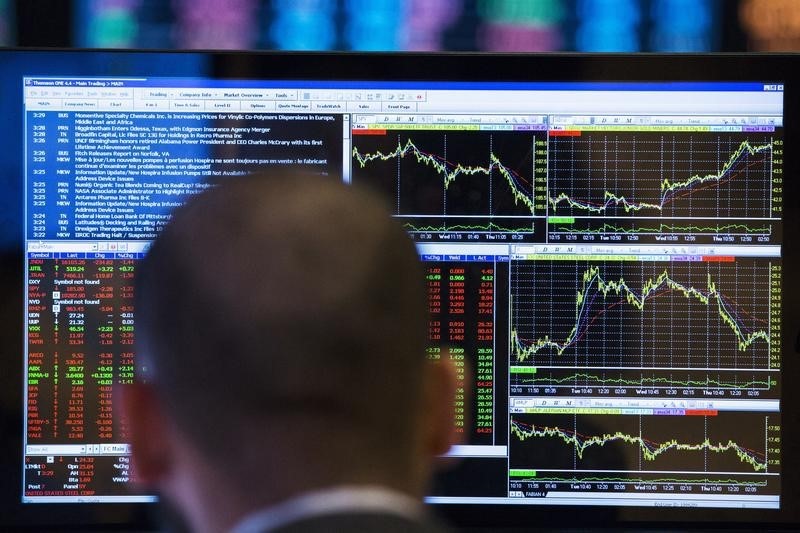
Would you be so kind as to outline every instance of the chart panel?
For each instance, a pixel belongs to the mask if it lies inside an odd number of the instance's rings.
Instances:
[[[512,365],[551,366],[555,367],[764,370],[780,366],[772,356],[771,343],[780,341],[778,333],[771,330],[770,323],[779,301],[773,306],[772,282],[780,282],[780,265],[773,261],[716,256],[704,259],[651,261],[643,260],[545,261],[513,261],[511,271],[511,317],[510,348]]]
[[[709,369],[700,370],[660,368],[614,369],[572,368],[539,368],[532,366],[517,365],[510,368],[510,389],[512,394],[557,396],[561,395],[615,397],[684,396],[706,397],[751,398],[776,398],[780,393],[777,370],[752,369],[745,370]]]
[[[723,127],[727,132],[701,131],[708,128],[685,127],[686,131],[637,131],[636,127],[553,131],[548,140],[548,233],[551,241],[565,240],[568,235],[581,241],[602,240],[704,242],[774,242],[779,236],[782,207],[782,186],[783,142],[778,131],[770,127]]]
[[[720,493],[767,493],[779,490],[781,417],[776,413],[664,408],[649,409],[611,408],[594,410],[562,409],[560,415],[547,408],[528,408],[512,415],[510,421],[510,485],[512,490],[533,491],[561,490],[583,492]]]
[[[368,183],[384,192],[391,200],[395,216],[401,218],[406,229],[418,240],[443,239],[498,240],[534,240],[538,225],[543,226],[544,219],[536,220],[534,216],[544,216],[546,209],[546,168],[545,131],[514,131],[382,129],[365,131],[354,130],[352,155],[353,183]],[[541,145],[537,156],[537,141]]]

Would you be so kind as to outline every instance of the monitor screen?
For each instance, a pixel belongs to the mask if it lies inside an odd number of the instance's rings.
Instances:
[[[364,69],[329,76],[306,55],[307,71],[242,69],[240,61],[269,61],[269,56],[234,56],[239,67],[226,70],[206,54],[104,54],[109,66],[77,64],[92,53],[18,52],[30,61],[3,69],[3,86],[14,92],[2,105],[19,115],[3,158],[16,160],[17,172],[9,177],[8,210],[22,272],[10,289],[24,295],[13,311],[22,349],[5,357],[20,364],[21,419],[16,502],[27,510],[39,504],[149,504],[158,498],[133,484],[126,427],[118,418],[114,389],[136,378],[134,279],[137,263],[174,208],[215,181],[261,169],[300,168],[381,191],[417,246],[426,271],[429,316],[427,357],[451,357],[459,371],[455,424],[462,441],[450,450],[458,466],[438,477],[425,500],[463,517],[479,509],[512,510],[520,516],[536,507],[612,509],[616,516],[658,518],[656,507],[723,511],[731,520],[786,519],[786,487],[799,481],[784,463],[788,403],[783,326],[787,305],[787,216],[784,212],[784,128],[798,118],[787,114],[788,81],[777,71],[738,78],[683,76],[668,70],[655,77],[551,76],[434,76],[372,73],[375,56],[330,56],[327,60],[364,61]],[[391,57],[406,70],[417,61],[471,61],[470,57]],[[189,67],[177,74],[165,66],[183,60]],[[536,68],[537,58],[504,58]]]

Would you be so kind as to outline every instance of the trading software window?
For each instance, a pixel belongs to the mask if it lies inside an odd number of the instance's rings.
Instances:
[[[395,216],[416,242],[427,273],[429,358],[452,357],[460,371],[455,424],[464,441],[449,453],[463,458],[459,483],[440,482],[428,498],[429,502],[778,508],[780,495],[783,86],[769,83],[541,83],[305,82],[31,77],[24,79],[25,134],[25,413],[23,502],[93,502],[152,501],[154,497],[128,488],[132,477],[125,424],[117,418],[113,389],[135,378],[133,279],[137,263],[173,209],[213,180],[266,168],[302,167],[350,183],[366,183],[386,194]]]

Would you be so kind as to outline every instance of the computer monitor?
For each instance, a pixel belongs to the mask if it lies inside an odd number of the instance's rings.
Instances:
[[[790,378],[798,369],[792,336],[797,334],[797,193],[793,141],[798,123],[796,58],[785,56],[534,56],[200,53],[5,50],[0,65],[4,130],[2,214],[6,294],[13,294],[4,325],[9,427],[5,431],[3,508],[11,524],[141,523],[157,497],[131,486],[129,446],[117,413],[113,389],[135,378],[133,278],[139,260],[174,208],[214,180],[267,168],[303,168],[348,183],[365,183],[383,192],[416,244],[427,271],[429,358],[452,357],[460,370],[455,423],[465,442],[449,451],[461,463],[438,478],[426,500],[461,526],[588,525],[601,518],[621,524],[665,524],[707,522],[794,524],[798,521],[797,398]]]

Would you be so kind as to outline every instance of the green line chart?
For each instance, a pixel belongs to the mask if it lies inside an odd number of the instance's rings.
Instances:
[[[582,459],[587,450],[596,446],[604,446],[611,442],[619,441],[639,448],[639,452],[646,461],[654,461],[663,454],[673,451],[695,451],[719,453],[731,452],[735,454],[741,462],[748,464],[756,471],[766,470],[767,466],[762,454],[746,448],[729,439],[725,442],[711,442],[708,438],[698,443],[684,443],[674,439],[661,442],[655,442],[641,436],[627,434],[619,431],[592,436],[583,435],[566,428],[531,425],[527,426],[511,419],[511,433],[521,441],[532,438],[556,438],[573,447],[578,458]]]
[[[550,140],[548,167],[548,203],[550,216],[585,215],[620,217],[629,216],[728,218],[768,218],[772,216],[772,206],[782,199],[772,186],[773,175],[782,160],[772,158],[773,146],[781,141],[769,136],[748,136],[744,134],[685,134],[677,133],[666,135],[641,132],[612,134],[607,133],[590,133],[577,137],[557,137]]]
[[[352,178],[354,183],[367,183],[385,193],[397,215],[404,217],[475,217],[469,224],[453,223],[470,227],[447,231],[494,231],[515,230],[506,220],[495,222],[494,217],[531,217],[545,213],[545,196],[538,205],[535,196],[537,162],[534,157],[536,139],[545,135],[540,132],[493,132],[461,130],[445,131],[388,129],[384,135],[354,135],[352,150]],[[430,231],[438,231],[439,227],[451,227],[447,224],[409,221],[415,227],[426,227]]]
[[[777,281],[769,262],[756,260],[721,262],[671,262],[666,266],[659,262],[577,262],[535,261],[513,261],[511,272],[511,308],[510,343],[511,363],[536,366],[630,367],[717,369],[768,369],[771,341],[771,281]]]
[[[404,158],[410,154],[416,158],[416,162],[430,167],[441,176],[442,186],[446,192],[459,177],[466,176],[484,175],[488,177],[493,171],[497,171],[502,178],[507,184],[515,203],[523,204],[533,213],[534,207],[532,195],[524,192],[518,182],[519,178],[515,171],[505,166],[494,153],[489,153],[489,161],[487,165],[466,165],[459,163],[451,163],[443,157],[420,150],[409,137],[404,146],[399,143],[393,151],[386,153],[379,151],[369,154],[360,154],[357,147],[353,147],[353,155],[355,159],[362,168],[374,160],[385,161],[397,158]]]
[[[694,485],[725,485],[766,487],[769,483],[762,478],[751,479],[743,478],[708,477],[665,477],[659,476],[647,477],[633,476],[629,477],[621,476],[576,476],[567,474],[562,476],[552,475],[544,474],[533,477],[517,476],[519,481],[549,482],[564,483],[614,483],[647,484]]]
[[[771,472],[780,463],[770,460],[770,438],[775,439],[780,433],[777,414],[730,412],[721,411],[711,416],[615,415],[572,415],[512,414],[510,421],[510,468],[528,469],[567,470],[574,473],[589,471],[596,475],[599,470],[606,476],[628,477],[636,472],[656,472],[661,474],[726,474],[737,479],[736,473],[756,474]],[[779,457],[773,449],[772,458]]]
[[[736,337],[739,350],[745,351],[754,341],[761,339],[769,343],[769,336],[766,330],[760,329],[755,331],[745,332],[727,307],[709,274],[706,289],[683,285],[670,278],[668,271],[664,271],[655,279],[648,279],[639,293],[629,287],[624,279],[605,281],[601,276],[599,267],[591,267],[583,274],[583,287],[578,293],[576,300],[575,325],[563,342],[553,340],[546,336],[527,347],[523,347],[515,330],[512,330],[512,345],[516,347],[519,361],[524,361],[532,354],[546,348],[553,348],[560,355],[574,343],[579,335],[581,324],[585,322],[588,303],[593,296],[588,292],[592,288],[605,299],[610,295],[614,297],[621,297],[629,304],[640,311],[644,310],[645,302],[664,289],[680,292],[688,298],[694,298],[706,305],[714,304],[722,321],[729,326]]]
[[[611,373],[573,372],[554,373],[541,368],[535,373],[529,373],[530,367],[521,367],[528,372],[514,373],[513,366],[511,372],[513,385],[524,385],[554,387],[603,387],[619,389],[639,388],[654,389],[675,389],[682,388],[705,389],[719,389],[739,391],[750,390],[758,390],[769,391],[778,384],[774,376],[752,373],[748,375],[739,375],[733,372],[729,375],[702,373],[661,372],[659,376],[640,373],[638,377],[634,371],[620,372],[614,377]]]
[[[413,222],[404,222],[402,227],[411,233],[426,233],[459,232],[478,233],[485,232],[515,234],[535,234],[534,220],[525,221],[517,218],[495,218],[488,220],[473,221],[469,218],[449,217],[437,219],[430,218],[426,219],[415,218]]]
[[[770,235],[772,228],[770,224],[729,223],[725,224],[670,223],[656,222],[651,225],[647,225],[642,221],[633,224],[611,223],[605,222],[596,225],[590,223],[583,227],[578,227],[573,218],[569,225],[561,223],[554,224],[548,230],[552,232],[560,232],[574,234],[626,234],[630,235],[643,234],[673,234],[682,235],[705,234],[752,235]],[[584,223],[583,219],[579,223]]]

